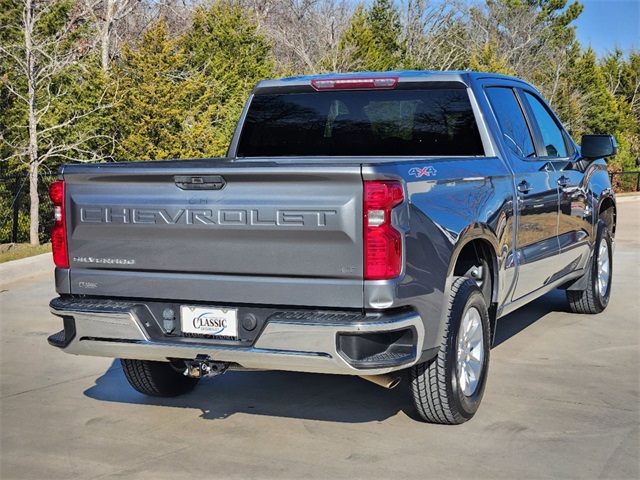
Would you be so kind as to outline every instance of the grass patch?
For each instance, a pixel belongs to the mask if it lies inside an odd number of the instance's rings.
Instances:
[[[51,245],[50,243],[42,245],[36,246],[29,244],[15,244],[12,243],[8,244],[4,244],[0,245],[0,263],[3,263],[33,256],[49,252],[51,252]]]

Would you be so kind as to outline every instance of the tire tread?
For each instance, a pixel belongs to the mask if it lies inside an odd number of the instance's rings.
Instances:
[[[447,344],[451,322],[453,302],[449,300],[447,312],[447,324],[442,338],[438,355],[433,361],[417,364],[411,369],[410,378],[412,386],[412,392],[414,403],[421,417],[430,422],[434,423],[454,425],[462,423],[467,420],[452,404],[452,400],[447,392],[446,366],[447,356],[453,352],[447,352]],[[451,288],[451,299],[455,298],[464,285],[475,286],[475,282],[465,277],[460,277],[455,280]]]
[[[608,241],[610,259],[610,275],[612,275],[613,268],[610,233],[606,226],[600,221],[602,230],[599,236],[599,240],[594,247],[594,254],[590,268],[587,286],[584,290],[566,290],[566,296],[570,309],[573,313],[586,314],[597,314],[602,312],[606,308],[610,294],[610,285],[607,294],[606,302],[601,301],[597,288],[597,255],[599,251],[600,241]]]
[[[180,395],[188,392],[192,390],[198,382],[198,379],[190,378],[185,376],[173,369],[169,362],[160,362],[144,360],[140,360],[120,359],[125,376],[132,387],[139,392],[148,396],[163,397],[171,397]]]

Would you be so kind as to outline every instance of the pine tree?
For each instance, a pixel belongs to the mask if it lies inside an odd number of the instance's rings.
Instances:
[[[350,70],[388,71],[402,66],[406,49],[401,39],[402,31],[399,14],[392,1],[388,0],[375,0],[369,9],[365,9],[363,5],[359,5],[352,17],[350,26],[346,31],[339,45],[339,50],[346,59],[346,64],[350,66]]]
[[[146,30],[138,46],[125,45],[122,50],[122,59],[114,69],[114,75],[119,78],[124,97],[118,109],[118,124],[121,141],[117,151],[117,159],[122,160],[140,160],[188,157],[200,153],[185,147],[185,136],[190,126],[187,112],[190,98],[198,85],[187,76],[187,57],[178,46],[178,40],[169,38],[164,21],[160,20]]]
[[[575,84],[579,91],[585,94],[587,101],[584,114],[583,133],[612,133],[621,121],[619,109],[614,96],[608,89],[606,79],[598,65],[596,55],[592,48],[587,48],[575,64],[572,77]]]
[[[269,77],[273,69],[269,43],[257,31],[257,27],[241,8],[217,1],[207,8],[197,8],[193,15],[191,28],[181,38],[169,38],[165,22],[161,20],[146,31],[138,46],[126,45],[122,50],[122,57],[114,69],[114,74],[120,78],[126,94],[118,115],[121,138],[118,156],[122,160],[206,157],[225,155],[238,119],[251,90],[259,80]]]
[[[626,60],[620,50],[616,49],[602,59],[599,63],[599,69],[609,92],[615,100],[618,113],[615,126],[619,147],[619,153],[610,163],[610,170],[623,171],[636,170],[640,159],[640,56],[637,51],[632,51]],[[635,184],[630,186],[635,188]]]
[[[270,77],[275,69],[271,53],[271,45],[263,35],[258,32],[256,24],[242,8],[222,2],[216,2],[207,8],[197,8],[194,14],[192,26],[180,43],[188,59],[188,73],[196,85],[194,92],[190,95],[187,109],[193,125],[188,134],[188,141],[191,148],[212,156],[225,154],[244,105],[252,89],[258,81]]]
[[[474,71],[489,72],[508,75],[515,75],[516,72],[509,66],[507,60],[504,55],[500,55],[496,45],[492,43],[486,43],[477,50],[473,51],[469,60],[469,68]]]

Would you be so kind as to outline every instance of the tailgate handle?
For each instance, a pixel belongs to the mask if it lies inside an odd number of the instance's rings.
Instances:
[[[218,175],[192,176],[188,175],[174,176],[175,182],[178,187],[184,190],[221,190],[226,185],[226,181],[222,176]]]

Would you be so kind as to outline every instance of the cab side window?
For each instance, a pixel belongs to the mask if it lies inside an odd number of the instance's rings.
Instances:
[[[487,96],[497,119],[503,135],[504,144],[518,156],[523,158],[534,157],[536,154],[531,134],[519,103],[516,97],[513,89],[504,87],[491,87],[486,89]]]
[[[526,98],[531,108],[533,114],[538,125],[546,151],[546,157],[557,157],[561,158],[570,156],[569,154],[564,136],[561,129],[547,109],[536,96],[528,92],[524,92]],[[544,157],[544,152],[541,153]]]

